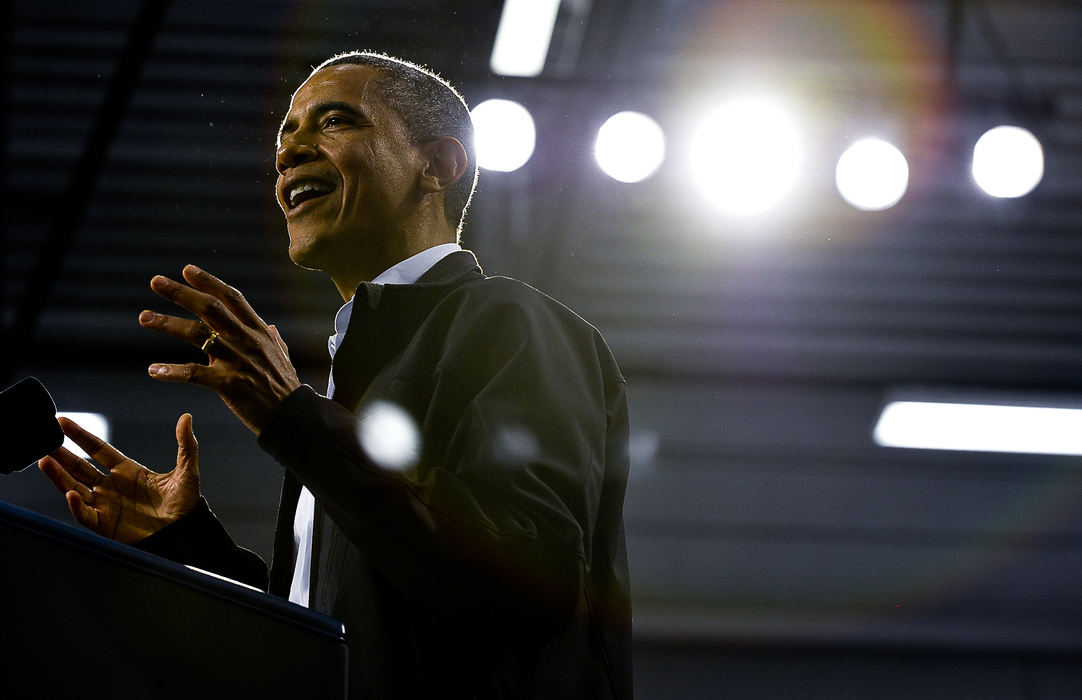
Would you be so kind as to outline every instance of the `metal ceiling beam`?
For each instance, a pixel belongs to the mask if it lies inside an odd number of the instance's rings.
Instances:
[[[107,88],[106,95],[95,116],[84,150],[73,171],[64,198],[60,203],[10,328],[5,328],[2,365],[6,381],[23,362],[31,345],[42,310],[47,306],[56,278],[61,271],[75,234],[82,222],[98,179],[143,68],[147,61],[169,4],[167,0],[144,0],[132,25],[126,44]]]

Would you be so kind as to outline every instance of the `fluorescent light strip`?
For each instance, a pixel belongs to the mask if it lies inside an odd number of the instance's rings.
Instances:
[[[490,60],[490,68],[498,75],[525,77],[536,77],[543,70],[561,0],[505,0]]]
[[[1046,406],[935,402],[899,400],[889,403],[883,410],[874,431],[874,440],[881,446],[932,449],[1044,454],[1082,455],[1082,409]]]

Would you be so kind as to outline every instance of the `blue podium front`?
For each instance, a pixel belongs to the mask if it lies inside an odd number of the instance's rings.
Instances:
[[[216,698],[346,698],[347,686],[347,649],[341,622],[240,584],[194,570],[5,503],[0,503],[0,557],[5,565],[0,581],[0,698],[41,698],[52,697],[169,699]]]

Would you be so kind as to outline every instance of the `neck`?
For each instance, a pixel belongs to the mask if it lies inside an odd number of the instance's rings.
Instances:
[[[360,284],[364,282],[369,282],[388,269],[420,252],[439,244],[456,242],[457,238],[456,233],[445,225],[439,229],[426,229],[421,231],[403,232],[391,238],[386,245],[360,253],[356,259],[342,268],[331,273],[332,281],[345,302],[351,298]]]

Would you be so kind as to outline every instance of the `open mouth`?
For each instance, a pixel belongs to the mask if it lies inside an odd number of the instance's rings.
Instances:
[[[303,180],[291,184],[286,192],[286,199],[289,209],[293,209],[307,201],[327,195],[333,191],[333,186],[324,182],[313,180]]]

